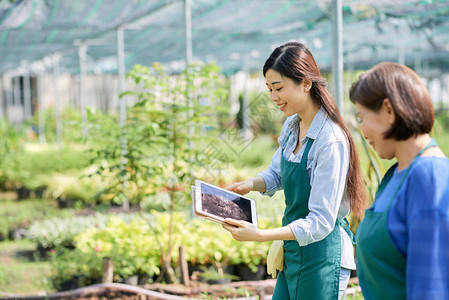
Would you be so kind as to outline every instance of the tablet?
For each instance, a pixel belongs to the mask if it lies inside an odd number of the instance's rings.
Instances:
[[[193,207],[195,215],[220,223],[224,223],[225,218],[229,218],[246,221],[258,227],[256,205],[255,200],[246,197],[200,180],[196,179],[195,182],[195,187],[192,193],[193,203]]]

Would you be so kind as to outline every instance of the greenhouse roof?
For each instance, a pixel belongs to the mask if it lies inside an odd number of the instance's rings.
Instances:
[[[117,72],[117,28],[124,28],[126,70],[136,63],[149,65],[155,62],[165,63],[173,72],[184,68],[185,42],[184,0],[85,0],[81,1],[65,0],[12,0],[0,2],[0,73],[20,74],[26,65],[31,65],[32,71],[38,73],[51,70],[53,62],[58,61],[63,71],[75,74],[79,73],[79,49],[81,45],[87,46],[88,72]],[[191,0],[192,50],[194,60],[215,60],[228,74],[244,68],[258,71],[274,46],[290,40],[303,41],[310,47],[320,67],[329,70],[332,58],[331,0],[305,1],[301,0]],[[411,65],[417,64],[449,70],[449,1],[437,0],[400,0],[390,1],[342,0],[343,12],[343,45],[345,66],[366,67],[383,60],[401,61]]]

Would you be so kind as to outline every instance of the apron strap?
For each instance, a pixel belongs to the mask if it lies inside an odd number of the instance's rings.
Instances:
[[[306,163],[307,161],[308,154],[311,147],[314,141],[313,139],[308,138],[306,147],[303,153],[303,156],[301,158],[301,163]]]
[[[386,173],[381,181],[376,192],[375,197],[376,198],[380,195],[392,177],[398,165],[397,161],[396,163],[391,166]]]
[[[386,173],[378,187],[375,197],[376,198],[380,195],[392,177],[398,165],[398,163],[393,164]],[[434,147],[438,147],[438,145],[434,139],[432,138],[428,145],[419,152],[415,158],[415,159],[420,156],[423,152],[429,148]],[[401,185],[405,178],[411,165],[408,168],[401,181]]]
[[[390,207],[399,190],[400,189],[412,166],[416,159],[417,158],[426,150],[429,148],[434,147],[438,147],[438,145],[434,139],[432,138],[428,145],[420,151],[419,152],[408,167],[407,168],[402,177],[392,197],[391,198],[387,207],[388,210]],[[397,165],[397,164],[398,163],[394,164]]]
[[[307,161],[307,157],[310,149],[314,141],[314,139],[308,138],[307,142],[306,147],[301,158],[301,163],[306,163]],[[284,142],[282,146],[282,154],[283,156],[283,152],[288,141],[292,132],[291,130],[287,138]]]

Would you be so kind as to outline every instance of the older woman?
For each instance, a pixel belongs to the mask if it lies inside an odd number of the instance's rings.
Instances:
[[[367,210],[364,218],[358,228],[356,254],[359,280],[365,299],[449,299],[449,161],[435,142],[429,135],[434,122],[433,108],[428,91],[415,73],[408,67],[394,63],[380,63],[359,78],[350,91],[350,98],[355,104],[364,137],[383,159],[397,159],[397,163],[392,166],[383,179],[377,192],[374,204]]]

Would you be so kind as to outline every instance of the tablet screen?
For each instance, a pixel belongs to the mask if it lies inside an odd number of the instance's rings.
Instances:
[[[222,217],[223,218],[230,218],[238,220],[243,220],[248,222],[253,223],[251,209],[251,204],[250,200],[244,198],[234,194],[203,183],[201,183],[201,190],[202,210],[207,213]]]

